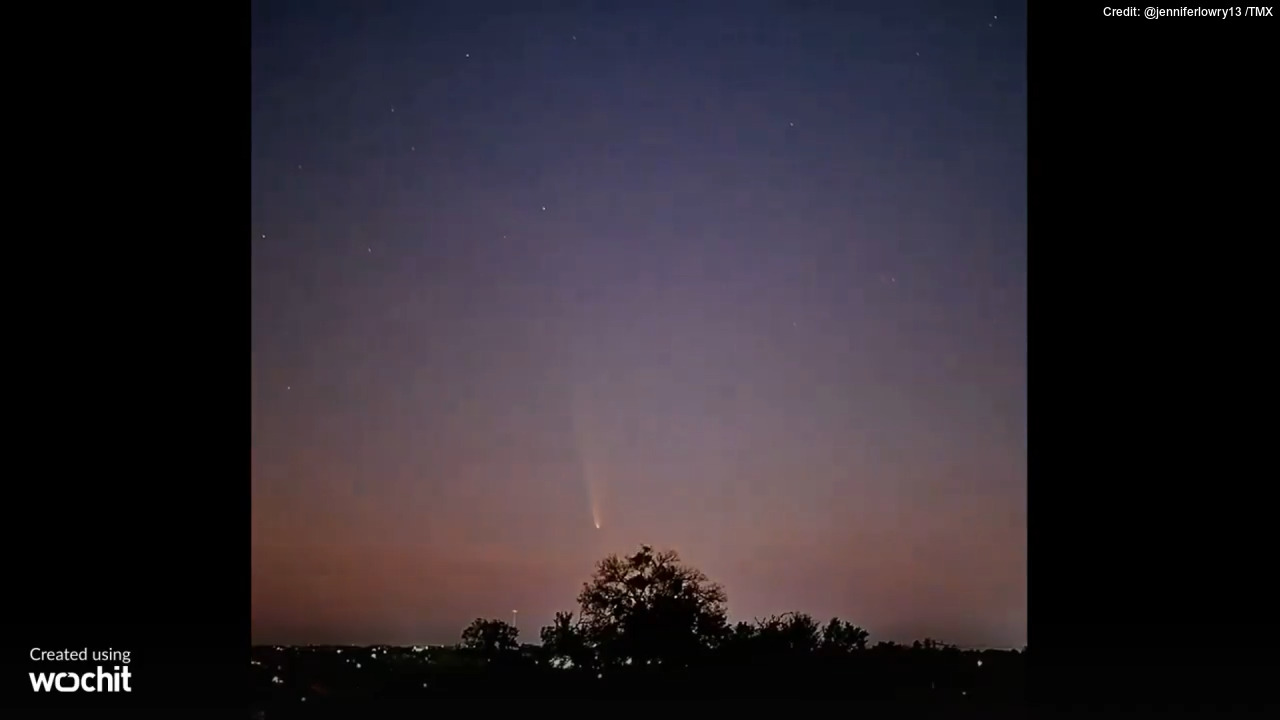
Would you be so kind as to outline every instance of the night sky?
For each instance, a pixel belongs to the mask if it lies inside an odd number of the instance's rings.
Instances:
[[[255,642],[452,643],[473,617],[517,618],[525,642],[559,610],[570,610],[596,559],[646,543],[673,549],[726,587],[733,621],[794,610],[861,623],[876,640],[933,637],[963,645],[1020,646],[1026,642],[1026,31],[1021,1],[723,2],[258,2],[252,8],[252,379],[253,629]]]

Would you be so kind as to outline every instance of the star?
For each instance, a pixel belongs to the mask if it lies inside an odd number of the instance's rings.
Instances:
[[[470,55],[468,52],[466,55],[465,53],[465,58],[469,58],[470,56]]]
[[[370,254],[372,252],[371,248],[367,248],[367,250]]]
[[[291,390],[291,386],[286,386],[286,390]]]
[[[416,152],[416,146],[411,146],[411,152]]]
[[[264,239],[266,238],[266,236],[265,234],[261,234],[261,238]]]
[[[794,127],[794,122],[790,122],[789,125],[790,127]]]
[[[395,112],[395,108],[393,106],[390,108],[390,112],[394,113]]]
[[[544,211],[546,210],[546,206],[541,206],[541,210]]]

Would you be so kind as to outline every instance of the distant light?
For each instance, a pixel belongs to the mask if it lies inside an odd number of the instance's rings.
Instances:
[[[306,701],[306,697],[304,696],[300,698],[301,703]]]
[[[275,684],[283,684],[283,680],[278,676],[273,676],[272,681]]]
[[[361,669],[362,666],[361,663],[356,663],[356,669]]]
[[[336,652],[337,654],[341,654],[342,653],[342,649],[337,649]]]
[[[546,206],[541,206],[541,210],[544,211],[546,210]]]
[[[470,56],[469,53],[465,54],[466,59],[467,58],[471,57]]]
[[[983,664],[982,660],[978,660],[977,663],[977,667],[981,668]]]
[[[602,679],[603,678],[603,674],[602,673],[598,673],[597,677],[598,679]]]

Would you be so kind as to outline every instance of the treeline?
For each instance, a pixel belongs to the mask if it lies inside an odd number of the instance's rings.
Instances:
[[[580,593],[576,611],[558,613],[552,624],[540,630],[541,644],[521,644],[517,628],[501,620],[478,619],[463,630],[460,645],[450,648],[333,647],[254,648],[253,695],[260,707],[303,709],[351,702],[357,710],[371,701],[452,698],[597,698],[610,701],[633,699],[756,698],[824,699],[841,702],[841,708],[890,700],[894,707],[923,705],[1018,709],[1023,698],[1025,651],[967,651],[930,639],[908,645],[871,641],[869,631],[839,619],[820,622],[800,612],[750,622],[727,623],[725,591],[699,571],[681,563],[677,554],[644,547],[631,556],[604,558]]]
[[[725,591],[694,567],[683,565],[675,551],[656,551],[646,545],[633,555],[605,557],[578,596],[578,611],[557,613],[554,623],[540,630],[541,646],[520,645],[517,629],[500,620],[477,619],[463,631],[460,648],[492,677],[505,676],[508,687],[526,689],[522,677],[545,692],[612,692],[628,686],[649,687],[656,681],[669,690],[679,686],[687,693],[769,696],[832,694],[870,699],[939,697],[1013,701],[1022,698],[1024,651],[965,651],[931,639],[907,646],[884,642],[871,645],[869,631],[836,617],[822,624],[805,613],[790,613],[752,622],[727,623]]]

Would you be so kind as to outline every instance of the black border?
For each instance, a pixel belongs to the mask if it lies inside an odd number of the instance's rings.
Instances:
[[[89,6],[12,9],[7,26],[19,54],[9,91],[11,232],[4,262],[11,299],[6,349],[11,406],[5,508],[4,622],[0,630],[0,708],[224,708],[229,716],[244,717],[249,645],[250,480],[248,471],[249,377],[248,68],[248,15],[241,6]],[[26,673],[39,669],[26,655],[32,647],[129,649],[133,693],[33,693]]]
[[[1038,705],[1149,708],[1237,708],[1267,703],[1275,635],[1262,604],[1268,596],[1261,496],[1250,498],[1267,462],[1247,457],[1261,430],[1238,409],[1258,394],[1262,359],[1251,346],[1263,337],[1262,238],[1274,235],[1275,109],[1268,90],[1278,24],[1273,18],[1163,18],[1105,17],[1101,4],[1029,3],[1029,667],[1032,697]]]

